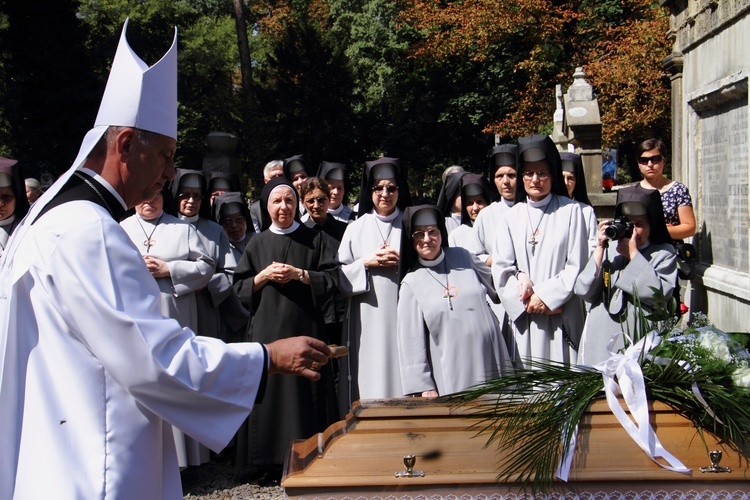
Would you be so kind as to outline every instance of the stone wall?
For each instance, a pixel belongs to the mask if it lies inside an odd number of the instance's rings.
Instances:
[[[750,331],[750,154],[748,112],[748,81],[750,67],[750,0],[678,0],[661,2],[671,10],[670,34],[674,39],[673,53],[664,61],[664,66],[672,73],[673,161],[674,178],[686,184],[692,194],[698,231],[692,241],[698,249],[700,262],[685,298],[693,311],[704,311],[719,328],[731,331]]]

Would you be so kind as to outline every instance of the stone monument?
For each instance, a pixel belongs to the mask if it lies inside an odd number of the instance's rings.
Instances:
[[[552,137],[560,150],[567,150],[568,143],[575,145],[575,153],[580,155],[583,163],[586,182],[587,194],[595,209],[598,218],[607,218],[613,215],[616,198],[615,193],[602,193],[602,145],[601,140],[602,126],[599,109],[598,100],[594,97],[593,88],[585,79],[583,68],[579,67],[574,72],[574,80],[563,97],[560,85],[556,88],[557,109],[554,116],[554,125]]]
[[[750,72],[750,0],[662,0],[661,4],[670,8],[670,35],[674,41],[672,53],[663,62],[664,68],[670,73],[672,90],[673,178],[686,184],[692,196],[698,231],[692,241],[698,249],[699,263],[686,296],[692,311],[704,311],[717,327],[730,331],[750,331],[750,208],[749,199],[750,161],[748,137],[748,79]]]
[[[241,180],[243,175],[240,160],[232,155],[236,149],[238,142],[238,137],[233,134],[225,132],[212,132],[207,135],[206,140],[209,150],[202,162],[202,168],[207,177],[211,172],[218,171],[230,173],[236,173]]]

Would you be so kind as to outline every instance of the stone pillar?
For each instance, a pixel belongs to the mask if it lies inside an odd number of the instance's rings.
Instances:
[[[242,170],[240,160],[232,155],[236,148],[238,143],[238,139],[236,135],[224,132],[211,132],[206,136],[206,141],[210,151],[206,155],[203,160],[202,169],[207,176],[214,171],[218,171],[230,173],[236,173],[242,180]]]
[[[559,151],[568,151],[568,147],[569,139],[566,134],[565,129],[565,112],[563,100],[562,86],[558,84],[555,89],[555,94],[556,108],[553,119],[553,131],[551,137],[553,141],[556,145]]]
[[[686,183],[686,174],[684,170],[685,163],[681,156],[683,151],[682,144],[683,120],[683,93],[682,89],[683,81],[683,68],[684,56],[679,52],[674,51],[662,61],[662,66],[666,72],[670,75],[671,85],[671,112],[672,138],[672,149],[670,157],[672,168],[672,172],[671,179]]]
[[[576,148],[576,153],[581,156],[584,168],[588,196],[600,218],[610,217],[613,212],[616,198],[614,193],[602,193],[602,144],[601,140],[602,126],[598,103],[593,94],[593,88],[585,79],[583,68],[578,67],[574,74],[574,80],[564,97],[564,111],[565,125],[564,129],[569,140]]]

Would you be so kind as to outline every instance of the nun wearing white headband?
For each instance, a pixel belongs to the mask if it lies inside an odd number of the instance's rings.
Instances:
[[[399,260],[403,211],[411,202],[405,174],[397,158],[383,157],[366,163],[362,176],[358,219],[347,226],[338,251],[338,259],[341,264],[339,276],[339,289],[348,300],[342,336],[351,353],[340,362],[341,372],[339,379],[339,403],[344,416],[355,400],[361,399],[401,397],[402,388],[396,341],[396,316],[399,279]]]
[[[1,256],[11,235],[28,211],[29,204],[25,194],[25,189],[23,175],[19,164],[16,160],[0,157],[0,256]]]
[[[492,272],[496,288],[509,319],[512,332],[510,351],[513,360],[525,366],[532,359],[576,364],[577,351],[584,322],[584,309],[580,298],[573,294],[574,284],[589,255],[585,223],[579,205],[569,198],[563,181],[560,156],[549,136],[531,135],[518,140],[520,178],[516,185],[516,202],[500,220],[492,253]]]
[[[268,373],[297,373],[317,380],[310,363],[326,363],[330,348],[312,337],[271,344],[235,344],[231,347],[216,339],[200,337],[159,313],[159,289],[137,248],[117,222],[127,209],[155,196],[174,175],[173,159],[177,134],[177,38],[163,58],[149,68],[128,46],[125,24],[94,128],[86,135],[75,163],[35,204],[10,239],[0,263],[0,499],[42,498],[181,499],[183,495],[172,432],[173,425],[218,452],[226,446],[262,391]],[[295,358],[296,364],[278,364],[278,360]]]
[[[406,208],[404,218],[404,255],[401,263],[409,269],[401,283],[398,305],[398,345],[403,395],[434,397],[453,393],[485,381],[488,377],[497,376],[510,368],[509,355],[495,316],[486,301],[485,296],[497,297],[493,288],[490,268],[475,255],[462,247],[447,247],[445,221],[437,206],[423,205]]]
[[[275,177],[265,185],[261,194],[262,226],[264,230],[250,240],[235,270],[234,287],[243,304],[253,313],[246,334],[246,341],[267,343],[282,338],[303,334],[326,341],[323,305],[334,290],[337,265],[332,257],[336,252],[327,246],[336,244],[327,234],[307,227],[299,222],[297,191],[286,177]],[[283,377],[269,379],[263,403],[258,404],[238,436],[236,467],[256,469],[266,467],[268,473],[279,476],[292,440],[308,438],[337,420],[331,364],[321,367],[322,380],[314,383],[307,380]]]

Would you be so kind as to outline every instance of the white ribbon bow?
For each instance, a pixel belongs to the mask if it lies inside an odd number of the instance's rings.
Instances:
[[[642,354],[651,359],[648,353],[661,342],[661,337],[653,330],[636,344],[631,344],[622,355],[612,351],[616,337],[606,346],[611,358],[593,367],[602,373],[606,398],[610,409],[627,433],[652,460],[663,468],[680,473],[689,473],[691,470],[683,465],[679,460],[664,449],[649,422],[648,403],[640,360]],[[563,451],[557,474],[560,479],[567,482],[576,443],[577,427],[569,447]],[[626,406],[632,417],[631,419],[621,405],[617,395],[622,395]],[[661,459],[669,464],[668,466],[656,459]]]

